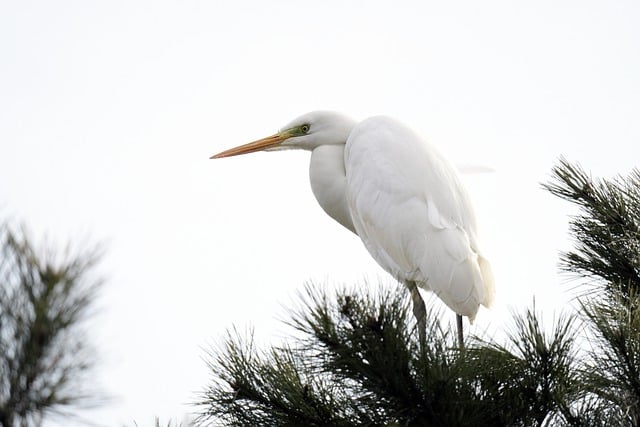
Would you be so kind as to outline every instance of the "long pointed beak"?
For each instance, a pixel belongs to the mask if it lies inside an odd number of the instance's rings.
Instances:
[[[223,151],[210,157],[210,159],[215,159],[251,153],[277,147],[281,145],[282,141],[286,140],[290,136],[281,132],[262,139],[242,145]]]

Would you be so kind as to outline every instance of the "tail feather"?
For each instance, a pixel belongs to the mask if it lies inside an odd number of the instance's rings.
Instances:
[[[478,262],[481,272],[484,285],[484,297],[481,304],[488,308],[490,308],[493,302],[495,294],[495,285],[494,278],[490,262],[480,255],[478,257]]]

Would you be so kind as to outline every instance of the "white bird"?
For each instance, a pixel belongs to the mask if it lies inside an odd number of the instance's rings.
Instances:
[[[325,212],[344,227],[358,235],[373,258],[391,275],[408,286],[411,292],[420,333],[424,336],[425,306],[416,286],[433,292],[457,314],[458,338],[462,347],[462,316],[467,316],[472,323],[481,304],[489,307],[495,294],[491,266],[480,252],[476,234],[476,223],[470,199],[455,168],[431,145],[401,123],[382,115],[358,122],[338,113],[317,110],[295,119],[274,135],[218,153],[210,158],[220,158],[261,151],[300,149],[311,151],[310,180],[313,193]]]

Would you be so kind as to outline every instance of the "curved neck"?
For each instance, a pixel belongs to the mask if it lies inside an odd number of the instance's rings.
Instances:
[[[325,212],[335,220],[349,230],[356,234],[346,199],[346,174],[344,162],[344,144],[337,145],[323,145],[319,146],[312,151],[309,171],[312,190],[318,202]]]

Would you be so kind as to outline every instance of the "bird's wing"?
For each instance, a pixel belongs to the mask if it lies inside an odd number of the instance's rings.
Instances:
[[[376,117],[365,120],[356,126],[348,139],[345,151],[345,165],[347,177],[347,199],[356,231],[375,260],[397,279],[416,281],[421,286],[434,291],[451,309],[473,319],[480,304],[489,305],[493,295],[493,284],[489,265],[479,254],[476,242],[474,216],[469,199],[454,168],[431,146],[400,123],[385,117]]]

